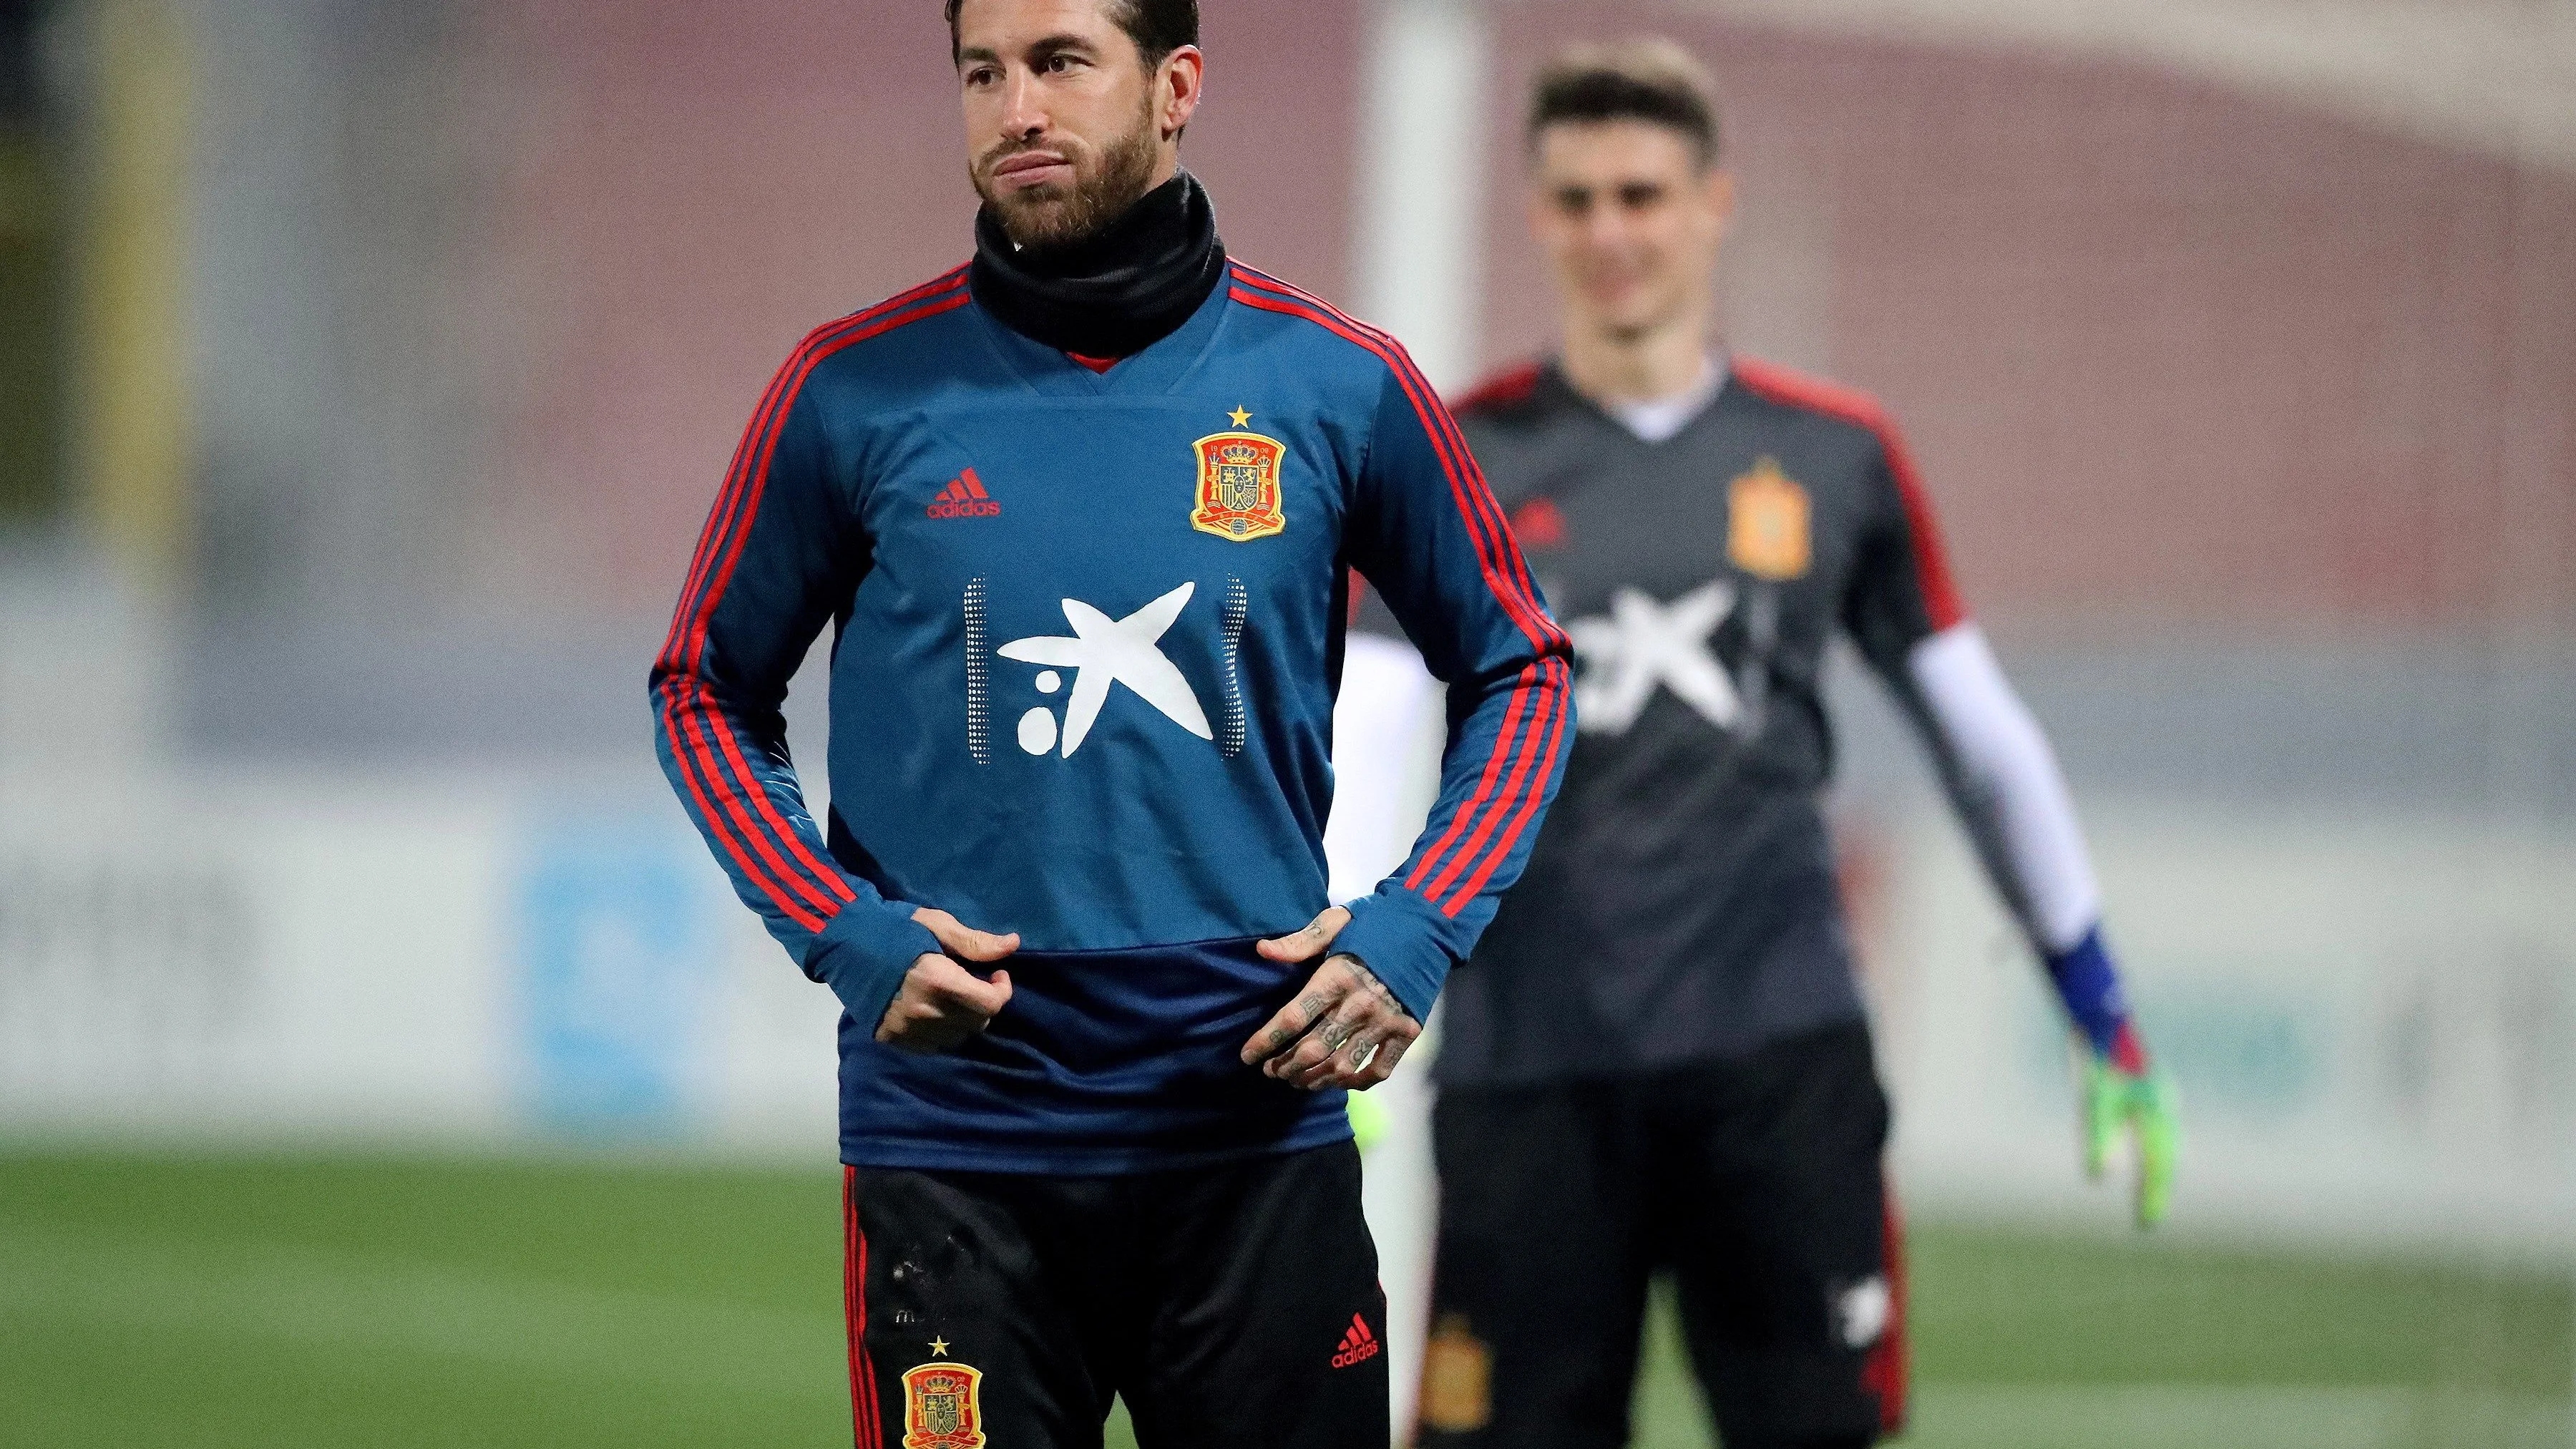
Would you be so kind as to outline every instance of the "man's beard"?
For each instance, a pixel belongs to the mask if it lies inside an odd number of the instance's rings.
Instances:
[[[1069,155],[1077,175],[1069,194],[1051,186],[1003,194],[987,182],[992,167],[1026,147],[1013,146],[990,151],[969,173],[974,186],[1007,235],[1019,247],[1037,249],[1056,248],[1084,240],[1115,219],[1150,191],[1158,153],[1150,101],[1133,130],[1115,139],[1099,152],[1099,170],[1083,175],[1079,156]]]

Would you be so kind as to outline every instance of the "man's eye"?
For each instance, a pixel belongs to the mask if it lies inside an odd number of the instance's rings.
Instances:
[[[997,73],[989,67],[979,67],[968,72],[965,78],[966,84],[971,87],[977,87],[989,85],[995,80]]]
[[[1568,189],[1557,192],[1557,204],[1560,210],[1570,216],[1579,217],[1590,211],[1592,198],[1588,190]]]
[[[1044,66],[1049,73],[1060,74],[1070,71],[1079,63],[1075,57],[1061,54],[1048,57]]]
[[[1644,210],[1657,204],[1663,197],[1662,187],[1647,185],[1635,185],[1621,188],[1619,195],[1622,205],[1629,210]]]

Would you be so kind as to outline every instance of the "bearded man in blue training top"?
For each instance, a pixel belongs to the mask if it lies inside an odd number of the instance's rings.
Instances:
[[[1205,69],[1191,0],[948,0],[979,217],[971,264],[807,336],[760,400],[705,528],[651,686],[661,758],[678,794],[740,891],[807,973],[839,997],[851,1382],[859,1446],[1098,1446],[1112,1394],[1123,1395],[1145,1446],[1383,1446],[1389,1429],[1382,1305],[1342,1094],[1386,1079],[1524,861],[1571,741],[1567,651],[1451,418],[1391,339],[1224,255],[1207,195],[1177,162]],[[1365,900],[1331,906],[1321,837],[1331,797],[1330,728],[1353,568],[1370,580],[1451,694],[1441,794],[1412,858]],[[791,675],[826,622],[833,626],[829,821],[809,817],[785,748],[779,706]]]

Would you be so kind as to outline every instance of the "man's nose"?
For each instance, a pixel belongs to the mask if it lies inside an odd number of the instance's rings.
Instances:
[[[1004,106],[1001,121],[1004,134],[1015,139],[1033,139],[1044,134],[1048,127],[1049,119],[1039,94],[1035,74],[1015,69],[1005,80]]]
[[[1596,204],[1583,219],[1580,232],[1584,243],[1595,248],[1615,248],[1628,240],[1629,230],[1626,218],[1616,204]]]

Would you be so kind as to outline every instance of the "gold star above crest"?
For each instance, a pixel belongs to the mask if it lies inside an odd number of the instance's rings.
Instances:
[[[1250,414],[1239,406],[1228,415],[1236,427],[1241,428],[1248,426]]]
[[[934,1357],[942,1357],[947,1356],[948,1342],[942,1337],[936,1337],[928,1345]]]

